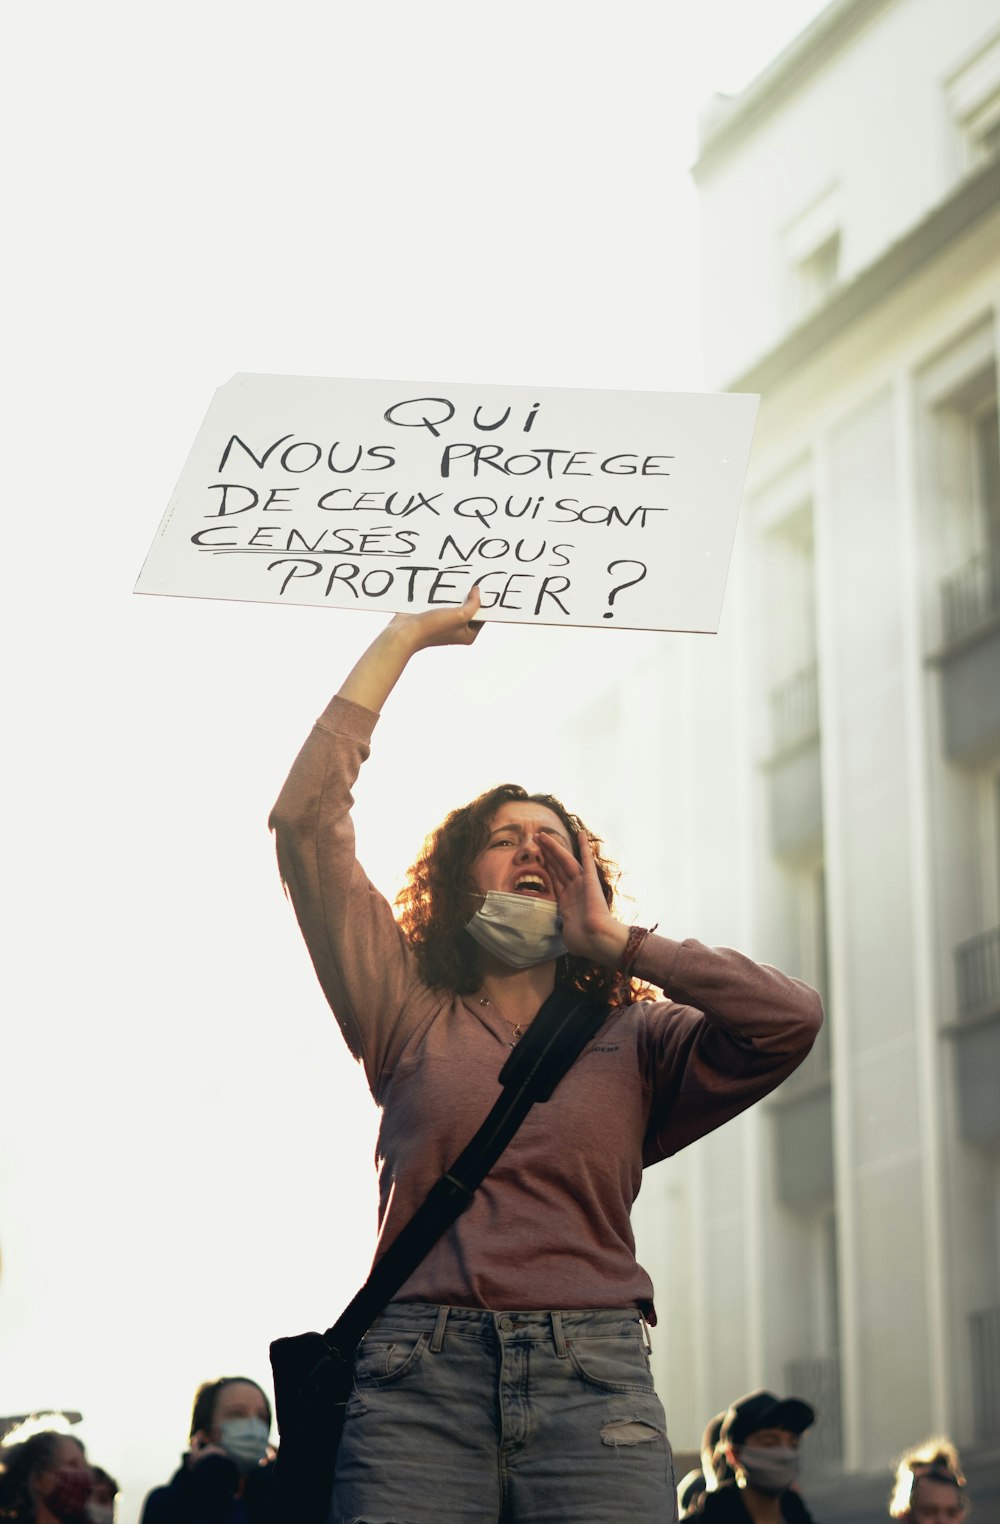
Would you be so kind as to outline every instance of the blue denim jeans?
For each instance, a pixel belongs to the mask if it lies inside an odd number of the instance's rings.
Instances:
[[[662,1406],[652,1386],[644,1327],[637,1309],[506,1313],[399,1302],[390,1304],[360,1346],[338,1461],[330,1524],[619,1524],[668,1524],[677,1517],[673,1469]]]

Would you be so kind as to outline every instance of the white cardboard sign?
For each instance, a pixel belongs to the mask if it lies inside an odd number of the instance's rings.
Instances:
[[[400,612],[463,602],[474,582],[480,586],[484,618],[514,622],[715,632],[718,624],[758,402],[755,395],[600,391],[240,374],[217,390],[136,584],[139,593],[288,603]]]

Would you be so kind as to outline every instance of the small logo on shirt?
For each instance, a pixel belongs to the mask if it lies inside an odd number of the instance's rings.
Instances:
[[[593,1045],[589,1051],[593,1053],[613,1053],[619,1051],[619,1044],[612,1045]]]

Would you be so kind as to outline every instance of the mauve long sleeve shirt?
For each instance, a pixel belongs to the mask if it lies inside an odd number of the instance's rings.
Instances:
[[[507,1311],[652,1306],[653,1284],[637,1261],[629,1216],[645,1168],[725,1123],[780,1084],[806,1056],[823,1019],[819,998],[809,986],[735,952],[650,934],[641,948],[634,972],[667,993],[663,1000],[616,1007],[547,1103],[535,1106],[469,1206],[404,1285],[400,1299]],[[271,815],[280,870],[324,993],[381,1111],[377,1148],[380,1228],[376,1257],[389,1245],[477,1129],[500,1093],[499,1072],[509,1053],[510,1027],[478,1000],[427,987],[389,904],[369,881],[356,857],[350,793],[369,750],[376,714],[336,697],[321,716],[298,756]]]

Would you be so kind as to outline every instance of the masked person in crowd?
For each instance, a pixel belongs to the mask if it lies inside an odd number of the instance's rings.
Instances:
[[[904,1513],[895,1516],[916,1524],[961,1524],[968,1512],[964,1486],[950,1471],[922,1468],[912,1478],[908,1502]]]
[[[818,996],[800,983],[740,955],[628,926],[614,916],[610,869],[596,841],[556,798],[504,784],[449,815],[410,872],[397,919],[356,861],[350,795],[381,709],[411,657],[431,646],[471,645],[477,634],[478,592],[463,605],[395,617],[362,657],[307,739],[272,814],[280,869],[325,994],[380,1108],[380,1255],[467,1143],[500,1095],[499,1070],[556,985],[592,995],[609,1008],[603,1025],[544,1105],[537,1105],[460,1217],[429,1253],[361,1343],[338,1457],[331,1522],[393,1518],[413,1524],[487,1524],[496,1519],[653,1524],[675,1517],[676,1499],[663,1409],[652,1387],[644,1319],[654,1322],[651,1279],[636,1261],[629,1216],[644,1166],[664,1158],[730,1119],[779,1084],[807,1054],[822,1019]],[[471,734],[458,703],[445,745],[488,748],[489,736]],[[494,723],[519,726],[515,692],[498,703]],[[624,765],[644,740],[634,730],[621,738]],[[642,980],[668,992],[663,1000],[644,1000]]]
[[[11,1434],[0,1448],[0,1519],[17,1524],[87,1524],[86,1508],[92,1492],[91,1472],[83,1445],[73,1436],[53,1430],[42,1430],[21,1441]]]
[[[190,1429],[190,1447],[169,1485],[154,1489],[146,1498],[139,1524],[256,1524],[265,1517],[272,1456],[270,1447],[271,1407],[262,1389],[247,1377],[228,1377],[202,1384],[195,1396]]]
[[[118,1483],[107,1471],[100,1467],[91,1467],[92,1492],[86,1508],[86,1518],[89,1524],[115,1524],[116,1515],[115,1504],[120,1489]]]
[[[720,1442],[736,1477],[704,1495],[700,1516],[709,1524],[745,1524],[748,1519],[757,1524],[810,1524],[812,1516],[794,1487],[798,1477],[800,1436],[815,1422],[814,1410],[798,1398],[780,1398],[762,1389],[741,1398],[730,1406],[721,1425]]]

